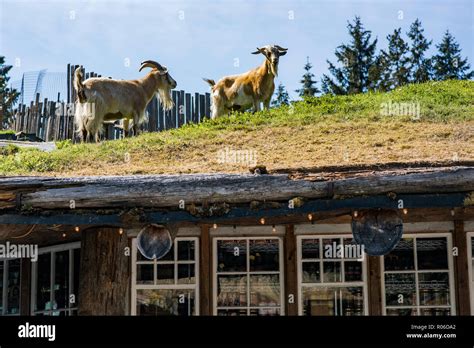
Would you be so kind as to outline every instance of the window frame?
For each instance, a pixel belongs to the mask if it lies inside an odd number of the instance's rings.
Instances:
[[[466,236],[467,240],[467,260],[468,264],[469,282],[469,291],[470,297],[471,311],[471,315],[474,315],[474,273],[473,275],[474,270],[473,266],[474,256],[474,250],[472,249],[472,245],[474,238],[474,232],[467,232]]]
[[[23,266],[21,260],[23,259],[13,258],[2,258],[0,260],[4,265],[2,277],[3,286],[1,295],[2,297],[2,309],[0,312],[0,316],[21,316],[21,286],[23,278],[22,273]],[[8,306],[8,283],[9,261],[20,260],[20,279],[19,277],[20,283],[19,304],[19,308],[18,313],[14,314],[7,314]]]
[[[285,271],[283,243],[283,239],[281,236],[270,235],[266,236],[214,236],[212,242],[213,276],[212,293],[213,315],[218,316],[218,309],[247,309],[247,316],[250,316],[249,312],[253,308],[279,308],[280,312],[279,316],[284,316],[286,307],[285,302]],[[218,273],[221,274],[226,274],[230,275],[235,274],[245,274],[247,277],[247,297],[250,293],[250,285],[249,278],[251,274],[278,274],[280,283],[280,306],[270,307],[259,307],[251,306],[249,301],[248,306],[234,307],[217,307],[217,278],[218,274],[217,269],[218,263],[217,242],[221,240],[245,240],[247,249],[246,258],[246,265],[247,267],[245,272],[230,272]],[[271,271],[251,272],[249,269],[249,258],[250,254],[249,249],[249,240],[265,240],[267,239],[278,240],[279,252],[279,271]],[[239,229],[237,226],[237,232]]]
[[[305,234],[296,235],[297,255],[297,280],[298,302],[298,315],[303,316],[303,286],[310,287],[326,287],[330,286],[337,287],[358,287],[362,286],[363,291],[364,309],[364,316],[369,315],[369,308],[368,304],[369,300],[368,295],[367,260],[368,255],[366,253],[362,262],[362,281],[352,282],[333,282],[307,283],[302,283],[302,267],[303,263],[302,254],[302,240],[307,239],[319,239],[320,241],[323,239],[343,239],[348,238],[353,239],[352,234],[343,233],[323,234]],[[341,266],[341,275],[344,271],[344,261],[350,260],[355,261],[353,259],[340,258]],[[313,262],[319,262],[321,268],[325,259],[321,258]],[[324,251],[320,247],[320,257]],[[321,278],[323,275],[321,272]]]
[[[397,274],[403,273],[407,274],[414,273],[415,275],[416,296],[417,300],[416,304],[411,306],[386,306],[385,276],[386,270],[385,272],[384,256],[380,257],[381,296],[382,315],[387,316],[387,307],[397,309],[415,309],[417,313],[416,315],[420,316],[420,310],[423,308],[441,308],[450,309],[450,316],[456,316],[456,298],[454,284],[454,262],[452,252],[453,245],[451,233],[446,232],[444,233],[411,233],[403,234],[402,238],[411,238],[414,242],[414,270],[406,271],[388,271],[388,273]],[[447,272],[449,280],[449,290],[450,306],[420,306],[419,281],[419,273],[439,273],[441,272]],[[433,238],[438,238],[441,237],[446,237],[447,243],[448,270],[442,270],[436,269],[430,270],[419,270],[418,265],[416,241],[418,239]]]
[[[137,246],[137,238],[133,238],[131,243],[132,247],[131,285],[131,304],[130,312],[132,316],[137,316],[136,308],[137,294],[137,290],[194,290],[195,294],[195,312],[194,316],[200,316],[200,266],[199,262],[200,252],[199,246],[200,246],[198,237],[184,237],[176,237],[173,242],[172,248],[174,248],[174,259],[161,261],[156,259],[147,261],[137,261],[137,252],[139,252]],[[177,269],[179,264],[194,264],[195,268],[195,278],[196,280],[194,284],[178,284],[177,282],[174,284],[136,284],[137,270],[137,265],[153,262],[154,268],[154,282],[156,279],[156,265],[161,264],[174,264],[174,279],[176,282],[178,275]],[[194,257],[194,261],[185,260],[181,261],[177,261],[178,253],[177,246],[179,241],[193,241],[195,244]]]
[[[69,251],[69,277],[68,281],[69,285],[69,296],[74,295],[76,300],[76,301],[73,307],[64,308],[55,310],[39,310],[35,311],[36,299],[38,267],[38,262],[34,262],[31,269],[31,286],[30,309],[31,316],[35,316],[39,314],[45,314],[53,312],[66,312],[70,317],[73,312],[77,312],[78,308],[78,294],[73,294],[72,292],[74,284],[74,250],[81,249],[81,242],[74,242],[70,243],[62,244],[38,249],[38,257],[43,254],[51,253],[50,266],[50,284],[51,290],[54,283],[55,271],[55,257],[52,256],[59,252]],[[50,291],[50,301],[53,301],[54,291]]]

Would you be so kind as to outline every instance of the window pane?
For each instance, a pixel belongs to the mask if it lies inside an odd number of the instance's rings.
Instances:
[[[217,315],[220,316],[247,316],[247,309],[220,309],[217,311]]]
[[[415,273],[410,273],[408,274],[385,274],[385,281],[386,303],[387,306],[407,306],[416,305],[416,296]]]
[[[250,255],[250,271],[279,271],[279,241],[275,239],[262,240],[258,239],[249,241]]]
[[[447,238],[420,238],[416,240],[417,248],[418,269],[422,270],[433,269],[448,269],[447,248]]]
[[[136,283],[139,284],[153,284],[154,282],[154,265],[152,264],[138,264],[137,266],[137,270]]]
[[[35,311],[47,310],[52,308],[50,299],[51,293],[51,253],[47,253],[39,255],[37,263],[37,273],[36,296],[36,306]]]
[[[341,268],[341,262],[337,261],[339,262],[323,262],[323,282],[327,283],[330,282],[340,282],[342,281]]]
[[[413,239],[403,238],[389,254],[384,256],[385,271],[411,270],[414,270],[414,254]]]
[[[11,260],[6,262],[8,262],[7,297],[7,314],[19,314],[20,296],[20,259]]]
[[[162,289],[158,290],[137,290],[137,304],[136,311],[137,315],[148,315],[152,316],[171,315],[190,316],[196,314],[195,310],[195,295],[194,290],[165,290]]]
[[[193,241],[178,241],[178,260],[194,260],[195,258],[195,242]]]
[[[195,279],[195,265],[193,264],[178,264],[178,284],[195,284],[196,280]]]
[[[320,263],[318,262],[303,262],[302,265],[302,282],[305,283],[318,283],[321,281],[320,276]]]
[[[362,287],[349,287],[345,288],[340,288],[339,293],[339,309],[340,315],[345,316],[360,316],[364,315],[363,291]]]
[[[64,251],[55,253],[55,271],[54,290],[55,302],[53,305],[53,309],[60,308],[65,308],[69,306],[69,251],[68,250]]]
[[[247,271],[246,258],[246,240],[218,240],[217,242],[218,272],[243,272]]]
[[[387,309],[386,312],[388,316],[416,316],[417,314],[417,310],[414,308],[405,308],[395,309],[389,308],[391,309]]]
[[[75,296],[75,303],[71,303],[70,306],[72,307],[76,307],[78,302],[79,287],[80,261],[80,249],[74,249],[73,252],[74,257],[73,274],[73,284],[74,288],[73,289],[73,293]]]
[[[280,314],[280,308],[260,308],[256,309],[250,309],[250,316],[279,316]]]
[[[305,259],[311,258],[318,259],[320,258],[320,244],[319,239],[303,239],[302,242],[302,258]]]
[[[217,306],[222,307],[238,307],[247,305],[247,275],[219,275],[217,279]]]
[[[4,268],[4,263],[6,263],[2,260],[0,260],[0,315],[3,315],[3,294],[4,286],[3,282]]]
[[[449,286],[449,273],[419,273],[419,287],[420,305],[433,306],[446,305],[450,305]]]
[[[420,311],[420,315],[423,316],[449,316],[452,314],[451,313],[450,309],[446,308],[421,308]]]
[[[332,316],[336,315],[337,307],[337,295],[338,289],[334,287],[302,287],[303,314],[307,316],[317,316],[321,315],[326,316]]]
[[[158,264],[157,267],[157,284],[174,284],[174,264]]]
[[[323,251],[322,249],[324,259],[331,259],[338,258],[342,257],[342,253],[338,255],[338,251],[342,250],[340,246],[341,242],[339,238],[334,238],[332,239],[323,239]]]
[[[348,282],[362,281],[362,262],[354,261],[346,261],[344,264],[344,273],[345,281]]]
[[[279,275],[250,275],[250,306],[267,307],[276,306],[280,306],[280,288]]]

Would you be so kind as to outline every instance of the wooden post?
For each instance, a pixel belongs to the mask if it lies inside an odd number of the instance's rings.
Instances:
[[[211,300],[213,295],[211,289],[212,289],[211,282],[212,284],[211,257],[211,249],[212,245],[210,235],[209,226],[204,224],[201,228],[200,249],[200,271],[199,269],[200,283],[199,295],[200,297],[200,315],[212,315],[212,302]]]
[[[381,271],[380,256],[370,256],[366,255],[367,259],[367,264],[368,270],[367,275],[368,279],[366,280],[368,283],[368,298],[367,298],[369,310],[369,315],[382,315],[382,302],[383,300],[381,294]]]
[[[285,290],[286,290],[284,298],[286,311],[286,315],[293,316],[298,315],[298,299],[297,276],[297,271],[296,242],[296,238],[294,232],[294,225],[287,225],[284,242],[284,257],[285,263],[284,267],[285,275]]]
[[[469,276],[468,264],[467,245],[467,241],[466,234],[464,230],[464,222],[461,220],[455,220],[454,223],[453,242],[453,246],[457,252],[457,257],[455,254],[454,258],[455,290],[457,305],[457,315],[471,315],[470,311]]]
[[[31,259],[27,258],[21,258],[21,271],[20,294],[20,315],[26,316],[30,316],[30,305],[31,283]]]
[[[128,303],[130,280],[130,257],[125,254],[126,249],[128,246],[128,241],[126,233],[120,234],[118,228],[102,227],[95,227],[82,231],[81,237],[81,251],[79,297],[78,310],[78,315],[128,315]]]

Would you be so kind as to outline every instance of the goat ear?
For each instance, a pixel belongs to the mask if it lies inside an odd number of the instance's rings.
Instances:
[[[262,53],[262,52],[258,50],[251,53],[252,54],[258,54]]]

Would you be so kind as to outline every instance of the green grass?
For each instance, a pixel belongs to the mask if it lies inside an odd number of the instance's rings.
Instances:
[[[345,134],[333,139],[332,134],[345,127],[361,130],[360,134],[365,137],[364,130],[375,125],[383,131],[390,132],[389,128],[403,139],[404,126],[412,125],[422,133],[427,125],[436,125],[456,124],[453,129],[462,129],[464,123],[471,124],[474,119],[474,81],[445,81],[411,85],[386,93],[371,93],[347,96],[325,96],[311,98],[282,107],[256,113],[237,113],[229,116],[159,133],[144,133],[137,137],[113,141],[105,141],[98,144],[73,144],[69,141],[57,142],[57,149],[47,153],[36,149],[12,148],[2,150],[0,160],[0,174],[4,175],[37,173],[74,175],[74,173],[121,174],[123,164],[127,162],[127,157],[131,154],[145,162],[158,164],[169,161],[169,172],[173,172],[173,165],[179,166],[182,161],[202,161],[210,149],[220,146],[243,146],[239,142],[243,135],[248,135],[253,147],[266,146],[266,133],[273,131],[290,132],[278,140],[283,146],[304,130],[319,136],[298,139],[303,149],[307,141],[315,144],[327,142],[326,146],[338,146],[351,139],[345,139]],[[380,113],[383,103],[419,103],[421,112],[419,119],[410,115],[385,116]],[[135,164],[134,170],[138,173],[154,172],[150,165]],[[450,137],[454,131],[434,131],[433,138]],[[410,148],[410,137],[403,145],[402,149]],[[290,157],[292,150],[290,146],[288,152]],[[280,160],[276,155],[274,161]]]
[[[0,130],[0,134],[14,134],[16,133],[12,130]]]

